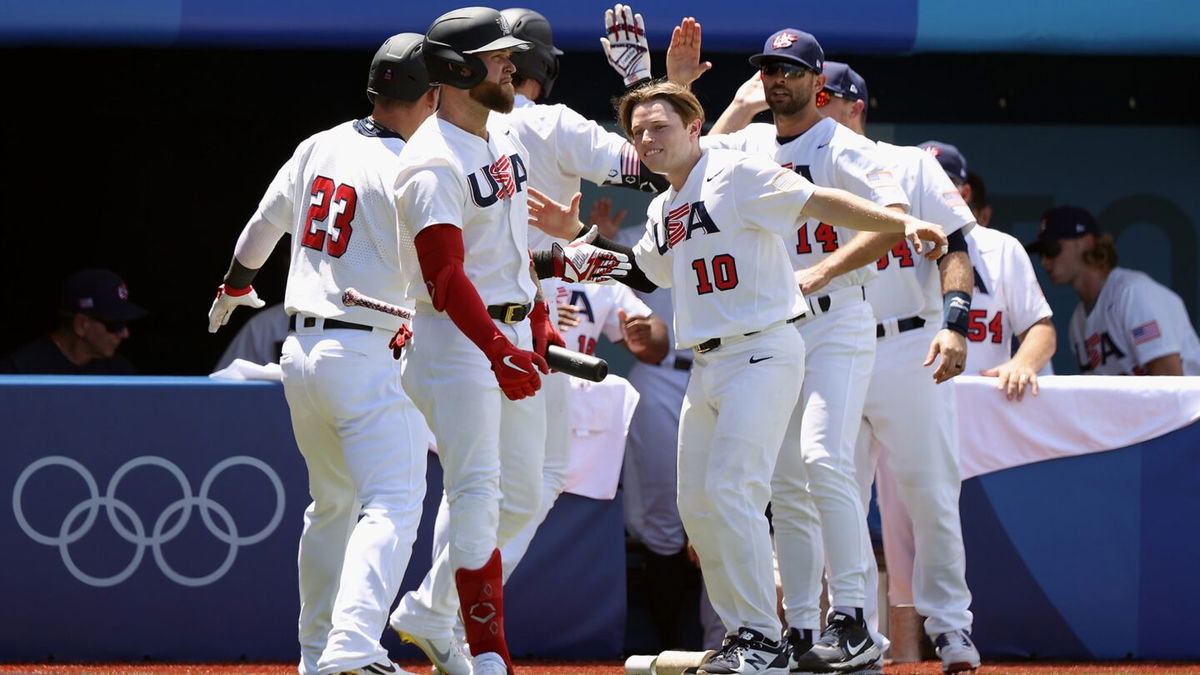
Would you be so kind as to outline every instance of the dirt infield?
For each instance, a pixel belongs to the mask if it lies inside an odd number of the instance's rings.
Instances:
[[[0,675],[294,675],[294,664],[259,663],[211,664],[109,663],[68,664],[64,663],[28,663],[0,664]],[[1200,662],[1137,662],[1112,662],[1066,663],[1060,662],[989,662],[979,671],[981,675],[1200,675]],[[517,664],[520,675],[624,675],[622,662],[562,662],[532,661]],[[941,675],[940,662],[927,661],[919,663],[887,665],[884,675]],[[420,662],[399,662],[400,666],[411,673],[428,673],[428,665]]]

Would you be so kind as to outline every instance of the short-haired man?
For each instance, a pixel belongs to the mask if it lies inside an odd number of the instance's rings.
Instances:
[[[1081,374],[1100,375],[1200,375],[1200,342],[1179,296],[1144,273],[1116,266],[1118,258],[1112,235],[1102,232],[1093,216],[1082,207],[1060,206],[1046,210],[1041,219],[1038,238],[1026,246],[1028,251],[1040,255],[1042,266],[1053,283],[1071,285],[1081,300],[1070,318],[1069,337]]]
[[[625,282],[639,290],[672,287],[677,346],[695,349],[695,363],[681,415],[679,450],[679,509],[688,533],[700,558],[711,600],[729,633],[723,649],[698,671],[711,674],[788,673],[789,651],[776,610],[771,544],[765,512],[770,496],[770,481],[789,418],[799,396],[804,372],[804,339],[789,325],[809,312],[794,279],[788,249],[798,223],[808,217],[855,228],[906,233],[913,240],[934,240],[933,256],[945,240],[940,228],[885,209],[843,191],[816,187],[802,177],[764,158],[722,149],[702,150],[699,141],[704,111],[693,94],[679,85],[658,82],[626,92],[617,106],[620,124],[648,168],[667,177],[672,188],[650,204],[645,235],[632,250],[599,237],[596,246],[629,253],[636,263]],[[530,211],[535,224],[556,237],[581,231],[577,210],[561,206],[534,192]]]

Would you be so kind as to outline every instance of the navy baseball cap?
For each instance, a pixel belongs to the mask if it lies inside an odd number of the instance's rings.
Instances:
[[[825,61],[824,72],[826,79],[824,89],[837,97],[853,101],[868,101],[867,87],[864,79],[845,63],[833,61]]]
[[[930,140],[922,143],[918,146],[934,156],[947,174],[958,186],[967,182],[968,176],[968,166],[965,158],[956,146],[934,140]]]
[[[1059,241],[1066,239],[1076,239],[1087,234],[1100,235],[1100,229],[1096,220],[1086,209],[1074,206],[1058,206],[1045,211],[1040,220],[1038,239],[1026,245],[1027,252],[1055,256],[1061,248]]]
[[[763,52],[750,57],[749,62],[757,68],[765,61],[786,61],[803,65],[819,73],[824,69],[824,53],[816,38],[809,33],[793,28],[786,28],[771,35],[764,43]]]
[[[141,318],[147,314],[147,310],[129,301],[127,287],[124,281],[115,273],[110,270],[98,268],[79,270],[70,276],[63,284],[61,295],[61,308],[66,311],[86,314],[94,317],[111,320],[126,321]]]

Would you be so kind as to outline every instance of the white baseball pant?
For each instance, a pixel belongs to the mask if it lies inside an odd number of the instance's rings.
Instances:
[[[684,526],[699,557],[710,600],[728,631],[746,626],[772,638],[782,633],[775,605],[773,551],[765,511],[771,496],[770,483],[789,417],[800,395],[805,359],[804,340],[790,324],[781,324],[697,355],[681,412],[678,470],[678,505]]]
[[[772,510],[786,618],[790,627],[816,629],[820,626],[820,600],[824,571],[828,562],[831,605],[865,608],[867,599],[867,565],[872,556],[864,509],[858,495],[854,455],[867,387],[875,357],[875,325],[870,305],[858,297],[840,307],[797,323],[807,349],[803,387],[798,404],[792,414],[772,483]]]
[[[917,612],[926,617],[925,630],[930,635],[971,627],[973,616],[969,609],[971,595],[965,580],[965,558],[958,505],[961,482],[958,459],[957,408],[953,385],[933,383],[932,368],[921,365],[938,328],[931,326],[884,337],[878,341],[875,371],[871,378],[856,455],[862,501],[865,505],[870,497],[870,485],[877,464],[884,462],[896,481],[897,494],[911,515],[915,547],[913,594]],[[872,629],[878,625],[877,594],[869,594],[867,612]],[[868,570],[870,588],[877,588],[878,572],[872,557]]]
[[[387,346],[391,331],[302,328],[285,340],[281,360],[284,387],[297,444],[307,464],[312,502],[306,510],[298,557],[300,599],[299,638],[302,654],[301,675],[349,670],[387,658],[379,639],[410,558],[424,499],[427,432],[423,418],[400,386],[400,366]]]
[[[538,513],[541,501],[542,468],[546,436],[546,402],[542,394],[510,402],[500,389],[486,357],[444,314],[426,312],[418,305],[411,344],[404,352],[403,384],[434,430],[442,468],[449,527],[448,545],[437,551],[432,567],[417,590],[407,593],[393,614],[393,624],[403,615],[403,624],[426,636],[450,636],[459,607],[454,569],[477,569],[486,564],[493,551],[507,543]],[[533,348],[528,321],[510,325],[495,323],[509,340],[524,350]]]

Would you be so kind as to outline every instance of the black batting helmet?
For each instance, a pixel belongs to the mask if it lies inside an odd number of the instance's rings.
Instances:
[[[564,53],[554,46],[551,26],[547,19],[537,11],[524,8],[510,8],[501,11],[501,15],[510,23],[514,37],[529,41],[533,46],[530,50],[513,55],[512,60],[519,76],[532,79],[541,85],[541,94],[539,101],[549,96],[554,83],[559,73],[559,56]]]
[[[374,104],[376,95],[407,102],[415,101],[431,87],[422,52],[424,36],[414,33],[402,33],[390,37],[377,51],[370,66],[367,89],[368,98]]]
[[[497,10],[484,7],[468,7],[446,13],[432,23],[426,33],[423,50],[430,81],[463,89],[469,89],[485,79],[487,69],[477,53],[510,48],[514,52],[523,52],[531,48],[531,43],[513,36],[511,25]]]

